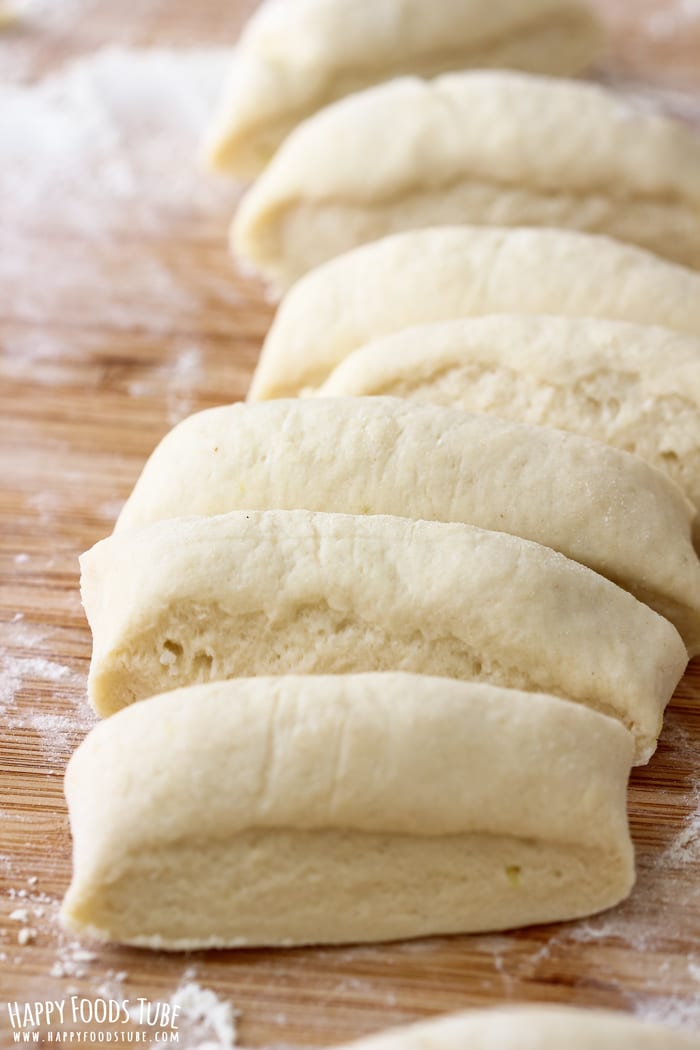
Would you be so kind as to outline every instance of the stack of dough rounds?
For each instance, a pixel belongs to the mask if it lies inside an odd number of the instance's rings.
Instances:
[[[416,324],[497,313],[556,314],[563,316],[604,318],[661,326],[700,337],[700,274],[608,238],[570,231],[535,229],[506,229],[464,226],[431,228],[398,234],[342,255],[302,278],[284,298],[269,332],[248,395],[253,400],[296,395],[306,389],[318,387],[348,354],[374,339]]]
[[[562,553],[614,581],[675,623],[692,655],[700,648],[700,564],[691,543],[692,510],[674,484],[636,457],[591,440],[545,427],[512,424],[498,419],[396,399],[360,398],[336,400],[285,400],[217,408],[191,416],[171,431],[151,456],[117,523],[117,531],[187,514],[216,515],[235,510],[300,509],[466,523],[532,540]]]
[[[257,175],[292,128],[319,109],[345,95],[404,74],[427,76],[475,66],[508,67],[553,74],[576,74],[601,52],[602,30],[589,7],[579,0],[440,0],[434,3],[423,0],[280,0],[264,4],[247,25],[236,50],[228,89],[208,138],[207,155],[212,166],[244,176]]]
[[[498,315],[489,317],[460,319],[402,329],[356,350],[341,362],[318,391],[322,397],[396,396],[414,401],[453,406],[469,412],[490,413],[506,419],[569,430],[632,452],[668,475],[683,490],[697,512],[700,508],[700,339],[664,329],[596,319],[548,316]]]
[[[337,673],[395,670],[490,682],[527,691],[554,693],[619,718],[635,737],[637,762],[645,762],[654,751],[665,707],[687,664],[687,652],[677,631],[669,622],[604,577],[535,542],[462,524],[448,524],[377,515],[363,516],[301,511],[237,511],[213,517],[176,518],[119,533],[99,543],[81,558],[83,603],[93,632],[93,651],[88,684],[89,695],[98,714],[110,714],[134,701],[195,682],[278,673]]]
[[[613,905],[629,893],[635,876],[626,816],[626,787],[632,753],[631,736],[612,719],[558,699],[477,684],[395,674],[260,678],[197,686],[134,705],[96,728],[71,759],[66,781],[75,839],[75,876],[62,910],[70,930],[142,946],[171,949],[379,940],[508,927],[586,915]]]
[[[359,245],[407,229],[462,223],[505,226],[560,227],[606,234],[651,250],[683,265],[700,267],[700,137],[680,122],[631,107],[616,94],[597,85],[509,73],[480,71],[445,76],[429,82],[413,78],[399,79],[337,103],[297,128],[241,203],[233,228],[233,249],[246,266],[257,270],[278,288],[286,288],[307,271]]]
[[[526,1005],[469,1011],[382,1032],[346,1045],[342,1050],[700,1050],[700,1040],[690,1034],[645,1022],[625,1014],[608,1011],[541,1005]]]

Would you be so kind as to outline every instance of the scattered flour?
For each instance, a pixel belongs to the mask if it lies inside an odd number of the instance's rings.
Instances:
[[[98,996],[108,999],[112,998],[122,1003],[124,999],[122,985],[129,975],[127,971],[116,971],[109,969],[106,974],[104,981],[98,985],[96,991]]]
[[[690,999],[679,997],[640,998],[633,1003],[633,1009],[636,1016],[649,1022],[668,1025],[670,1027],[687,1029],[696,1033],[700,1028],[700,989],[697,997]]]
[[[671,0],[662,9],[649,13],[644,20],[644,28],[651,38],[658,39],[667,39],[675,37],[687,32],[688,28],[700,24],[700,0]]]
[[[9,658],[0,662],[0,710],[5,708],[14,701],[16,694],[21,687],[22,681],[18,676],[11,671],[10,666]]]
[[[25,657],[12,655],[9,648],[0,648],[0,710],[13,704],[18,694],[24,687],[26,681],[49,683],[53,684],[61,682],[69,683],[74,680],[73,672],[66,666],[42,657]],[[10,725],[24,725],[25,722],[21,720]],[[28,712],[25,717],[32,717]]]
[[[166,388],[168,422],[173,426],[190,413],[193,407],[192,390],[204,373],[201,350],[196,347],[184,347],[175,354],[167,364],[161,365],[151,371],[147,379],[130,382],[128,390],[131,396],[136,398],[156,395]]]
[[[202,987],[191,979],[194,971],[190,968],[184,973],[180,983],[169,999],[169,1005],[179,1008],[177,1024],[178,1044],[187,1050],[232,1050],[236,1045],[236,1030],[235,1019],[238,1013],[229,1001],[220,999],[214,991]],[[125,1001],[120,984],[129,975],[124,972],[109,972],[109,980],[97,989],[98,993],[116,999],[121,1002]],[[138,1005],[127,1008],[133,1022],[139,1023],[141,1013]]]
[[[621,74],[618,70],[606,68],[598,71],[596,79],[617,91],[637,108],[652,114],[668,114],[687,123],[698,126],[700,122],[699,108],[697,96],[683,91],[661,86],[651,86],[647,83],[627,74]]]
[[[51,977],[81,979],[86,976],[86,966],[100,959],[96,952],[83,948],[79,941],[67,938],[61,933],[59,938],[55,960],[49,972]]]
[[[180,1007],[181,1020],[178,1028],[188,1040],[196,1040],[187,1044],[193,1050],[233,1050],[236,1044],[235,1010],[230,1002],[221,999],[212,991],[201,987],[195,982],[188,981],[180,986],[170,998],[171,1005]]]
[[[209,175],[196,162],[201,136],[231,59],[231,51],[221,48],[190,50],[107,47],[70,63],[35,84],[0,84],[0,223],[6,248],[0,255],[0,279],[19,325],[6,333],[7,369],[16,379],[52,386],[76,382],[70,363],[82,361],[82,342],[74,340],[72,328],[145,332],[170,339],[169,359],[152,366],[146,358],[127,388],[134,398],[151,397],[164,404],[169,423],[175,423],[194,408],[193,390],[205,376],[203,353],[194,335],[213,303],[233,308],[241,302],[241,291],[229,275],[224,233],[241,190],[231,180]],[[60,509],[51,492],[38,494],[31,507],[47,525]],[[204,244],[213,266],[192,267],[190,237]],[[58,268],[46,246],[47,234],[60,238],[62,265]],[[44,12],[32,4],[33,13],[44,18]]]
[[[195,162],[200,139],[232,54],[226,49],[177,50],[155,49],[134,50],[114,47],[100,50],[34,85],[6,85],[0,93],[0,215],[6,227],[38,228],[41,221],[100,239],[119,229],[127,229],[130,236],[162,229],[165,216],[171,227],[184,207],[186,213],[202,216],[233,198],[229,181],[203,177]]]
[[[53,766],[67,759],[78,738],[95,723],[96,719],[83,697],[83,677],[67,666],[43,657],[13,655],[9,647],[0,649],[0,709],[4,714],[5,725],[10,730],[31,730],[38,735],[44,759]],[[51,696],[59,685],[63,710],[50,706],[47,698],[45,708],[41,696],[30,706],[15,702],[28,686]],[[31,645],[39,638],[38,645],[44,641],[40,630],[34,634],[25,626],[21,634],[23,646]]]
[[[22,678],[27,677],[52,682],[58,682],[71,676],[71,671],[68,667],[44,658],[16,658],[12,664],[12,669]]]
[[[660,855],[655,860],[655,868],[667,871],[669,880],[673,878],[672,871],[690,866],[700,869],[700,740],[694,738],[674,720],[671,712],[667,717],[664,732],[664,739],[673,746],[674,758],[680,763],[686,764],[693,774],[686,800],[689,811],[684,820],[683,827]],[[695,880],[695,896],[700,896],[700,878]],[[691,694],[695,703],[699,699],[694,688]]]
[[[75,719],[70,716],[32,711],[21,717],[12,721],[13,726],[21,725],[32,730],[37,733],[40,739],[44,757],[52,764],[68,758],[76,740],[77,731],[79,727]]]
[[[700,783],[695,788],[691,797],[693,808],[687,817],[684,826],[658,859],[658,866],[662,868],[675,868],[687,865],[694,865],[698,870],[698,879],[696,885],[696,895],[700,897]]]
[[[124,500],[120,499],[103,501],[96,509],[99,516],[108,526],[110,530],[113,526],[124,504]]]

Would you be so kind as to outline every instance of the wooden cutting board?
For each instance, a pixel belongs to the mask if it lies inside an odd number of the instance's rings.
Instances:
[[[61,0],[0,35],[0,516],[0,711],[4,723],[0,751],[0,999],[24,1002],[70,996],[167,999],[183,981],[194,980],[240,1010],[239,1037],[242,1045],[320,1046],[394,1024],[470,1005],[532,1000],[620,1008],[700,1029],[700,674],[692,666],[672,703],[656,758],[631,778],[630,814],[638,861],[638,885],[629,903],[595,920],[494,936],[442,938],[380,947],[162,955],[132,950],[78,946],[58,930],[54,914],[70,874],[70,841],[61,783],[65,762],[92,722],[84,697],[91,641],[78,598],[77,554],[110,531],[114,518],[148,453],[173,422],[192,411],[243,396],[272,312],[257,284],[234,271],[224,240],[238,190],[199,172],[193,163],[198,134],[227,61],[219,48],[233,41],[252,2],[210,0],[112,4],[107,0]],[[690,2],[598,1],[613,33],[612,56],[601,75],[616,83],[628,81],[683,116],[700,120],[700,18]],[[0,1002],[0,1048],[10,1044],[5,1006]]]

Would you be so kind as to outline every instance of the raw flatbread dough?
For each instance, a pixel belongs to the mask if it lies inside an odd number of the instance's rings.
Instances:
[[[504,226],[560,227],[604,234],[646,248],[683,265],[700,267],[700,135],[677,120],[641,109],[600,85],[500,71],[479,71],[447,75],[432,81],[402,78],[342,100],[298,126],[242,201],[232,229],[232,249],[247,268],[258,271],[278,288],[286,288],[307,271],[359,245],[403,230],[461,223]]]
[[[588,5],[572,0],[443,0],[437,3],[415,0],[283,0],[263,5],[246,26],[234,56],[229,84],[207,142],[207,155],[212,166],[244,176],[256,176],[292,128],[303,119],[342,96],[406,73],[427,76],[472,66],[510,67],[563,76],[580,71],[600,53],[603,32]]]
[[[83,603],[93,632],[93,652],[88,684],[90,700],[99,714],[110,714],[134,701],[180,686],[235,677],[290,673],[306,674],[398,670],[475,680],[572,699],[619,718],[635,737],[637,761],[646,761],[655,749],[665,707],[686,666],[687,652],[676,630],[668,621],[598,574],[539,544],[466,525],[300,511],[247,511],[206,518],[178,518],[119,533],[97,544],[81,558]]]
[[[553,314],[616,319],[666,327],[700,337],[700,274],[609,238],[570,231],[535,229],[504,229],[466,226],[433,228],[397,234],[338,257],[301,279],[282,301],[265,343],[249,394],[251,401],[294,395],[307,388],[318,387],[349,353],[375,338],[421,323],[495,313]]]
[[[606,1011],[543,1005],[516,1005],[449,1015],[413,1025],[388,1030],[347,1045],[342,1050],[700,1050],[700,1040],[690,1034],[645,1022],[625,1014]]]
[[[384,514],[447,522],[463,522],[529,539],[548,546],[610,578],[675,623],[692,655],[700,650],[700,565],[690,540],[693,511],[676,486],[638,458],[595,441],[545,427],[512,424],[498,419],[388,397],[332,400],[286,400],[219,407],[189,417],[168,434],[150,458],[117,523],[117,531],[187,514],[214,515],[240,509],[302,509],[357,514]]]
[[[74,840],[74,876],[61,913],[70,930],[124,943],[167,949],[382,940],[452,932],[498,929],[583,916],[611,906],[629,894],[634,880],[633,857],[626,816],[626,786],[633,749],[630,735],[614,720],[549,696],[519,693],[487,685],[393,673],[366,675],[240,679],[177,691],[136,705],[95,728],[70,760],[65,782]]]
[[[441,322],[402,330],[363,346],[341,362],[319,390],[321,397],[394,395],[420,402],[454,406],[470,412],[492,413],[507,419],[569,430],[632,452],[668,475],[685,493],[696,509],[700,509],[700,340],[666,329],[588,318],[566,318],[551,316],[498,315]]]

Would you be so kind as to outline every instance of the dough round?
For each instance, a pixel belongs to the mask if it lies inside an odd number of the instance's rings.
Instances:
[[[539,1005],[516,1005],[449,1015],[409,1026],[388,1030],[347,1045],[344,1050],[466,1050],[587,1050],[700,1050],[700,1040],[686,1033],[644,1022],[626,1014],[570,1007]]]
[[[608,238],[561,230],[492,228],[463,226],[431,228],[394,235],[342,255],[302,278],[283,299],[267,337],[249,393],[250,401],[292,395],[319,386],[348,354],[372,340],[410,326],[442,320],[501,313],[552,314],[573,317],[591,317],[658,325],[700,337],[700,274]]]
[[[390,673],[383,674],[239,679],[185,689],[137,704],[96,727],[71,758],[65,782],[74,841],[74,876],[61,913],[70,930],[122,942],[167,949],[378,940],[509,927],[572,918],[611,906],[629,893],[635,877],[626,813],[626,787],[633,750],[630,735],[614,720],[550,696],[518,693],[486,684]]]
[[[317,392],[322,397],[396,396],[417,402],[436,404],[579,433],[635,454],[669,476],[700,511],[700,339],[666,329],[584,317],[528,316],[520,314],[458,319],[403,329],[365,345],[343,360]]]
[[[638,245],[685,266],[700,267],[700,137],[683,123],[638,107],[598,84],[482,70],[444,76],[431,81],[405,77],[350,97],[326,109],[296,128],[243,200],[232,228],[232,247],[246,267],[257,269],[278,288],[284,289],[309,270],[357,246],[403,230],[461,223],[488,226],[558,227],[603,234]]]
[[[90,699],[100,714],[109,714],[130,703],[179,686],[234,677],[290,673],[337,673],[400,670],[474,680],[570,698],[618,718],[635,736],[637,761],[646,761],[655,748],[664,709],[687,664],[687,651],[673,625],[602,576],[539,544],[475,527],[376,515],[369,517],[301,511],[236,511],[215,517],[178,518],[118,533],[82,555],[82,599],[94,636],[88,687]]]
[[[431,76],[451,70],[472,67],[509,67],[567,76],[583,69],[601,50],[603,33],[589,5],[575,0],[441,0],[433,4],[422,0],[281,0],[263,4],[247,23],[234,55],[229,83],[206,144],[207,157],[213,166],[246,177],[258,175],[293,126],[338,98],[404,74]]]

